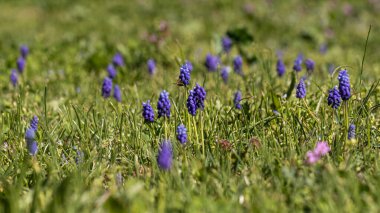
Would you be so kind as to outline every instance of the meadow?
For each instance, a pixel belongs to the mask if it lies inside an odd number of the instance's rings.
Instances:
[[[68,1],[17,0],[0,2],[0,85],[0,212],[380,212],[380,167],[379,163],[380,133],[380,58],[380,0],[332,1],[271,0],[261,1],[143,0],[113,1],[87,0]]]

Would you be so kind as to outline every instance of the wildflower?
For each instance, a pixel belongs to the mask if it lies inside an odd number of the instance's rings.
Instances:
[[[315,66],[315,62],[311,59],[307,59],[305,62],[306,68],[308,72],[310,72],[314,71]]]
[[[157,158],[157,162],[159,167],[164,170],[169,170],[171,167],[172,166],[173,154],[172,146],[169,140],[164,140],[160,145],[160,147]]]
[[[121,102],[122,98],[121,100],[121,93],[120,89],[118,85],[115,85],[114,88],[114,92],[113,96],[115,99],[116,100],[119,102]]]
[[[75,163],[78,165],[83,162],[84,156],[84,154],[81,150],[77,149],[76,152]]]
[[[190,72],[188,67],[186,63],[181,66],[180,71],[179,79],[182,84],[182,85],[186,86],[189,85],[190,81]]]
[[[20,53],[23,58],[26,59],[27,55],[29,54],[29,50],[28,46],[24,45],[23,44],[20,48]]]
[[[303,79],[302,77],[296,89],[296,97],[300,99],[305,98],[306,94],[306,87]]]
[[[226,83],[228,82],[229,73],[230,71],[229,72],[229,67],[224,67],[221,69],[221,73],[220,73],[222,78],[225,84]]]
[[[153,75],[155,73],[156,69],[156,65],[154,59],[149,59],[147,63],[148,71],[150,75]]]
[[[348,133],[348,140],[354,139],[356,136],[356,130],[355,132],[356,126],[354,124],[350,124],[349,126]]]
[[[176,134],[177,132],[177,137],[178,141],[182,144],[185,144],[187,141],[187,131],[186,127],[182,124],[181,124],[177,127]]]
[[[36,141],[32,140],[33,141],[27,141],[27,148],[29,152],[30,155],[35,156],[37,152],[38,146]]]
[[[18,76],[16,70],[12,69],[10,77],[10,80],[13,86],[15,87],[17,84],[18,80]]]
[[[102,95],[104,98],[108,98],[111,94],[112,90],[112,79],[111,79],[107,77],[106,76],[103,82],[102,89]]]
[[[34,141],[35,137],[35,129],[31,128],[28,128],[25,133],[25,139],[27,142],[30,141]]]
[[[30,127],[34,129],[36,132],[38,128],[38,123],[39,121],[37,116],[35,114],[30,122]]]
[[[150,104],[150,100],[147,100],[149,101],[143,103],[143,107],[142,114],[145,121],[146,122],[154,122],[154,112],[152,106]]]
[[[204,88],[197,83],[196,82],[196,86],[193,88],[194,92],[195,102],[198,110],[198,108],[199,108],[203,110],[204,106],[204,102],[206,97],[206,92]]]
[[[240,91],[237,91],[234,95],[234,99],[233,101],[236,109],[240,109],[238,110],[242,109],[242,107],[240,103],[241,99],[242,99],[242,95]]]
[[[339,108],[339,107],[341,103],[341,97],[339,91],[336,86],[333,89],[329,90],[329,94],[327,99],[328,105],[335,109]]]
[[[109,64],[107,67],[108,76],[110,79],[114,79],[117,73],[117,71],[113,64]]]
[[[220,62],[218,57],[216,56],[210,55],[212,54],[207,54],[205,62],[205,65],[209,72],[210,71],[216,71],[218,67],[219,63]]]
[[[20,57],[19,57],[17,61],[17,68],[20,73],[23,73],[25,66],[26,62],[24,58]]]
[[[233,44],[232,40],[227,36],[224,36],[222,39],[222,43],[223,51],[227,53],[229,53],[231,48]]]
[[[282,59],[278,59],[277,61],[276,68],[278,76],[281,77],[285,74],[286,68],[284,63]]]
[[[308,164],[314,164],[319,161],[321,157],[327,155],[329,151],[330,153],[330,148],[327,142],[318,142],[315,147],[314,150],[310,151],[307,152],[306,157],[307,158],[306,161]]]
[[[332,75],[335,69],[335,68],[334,64],[329,64],[328,67],[328,71],[330,75]]]
[[[350,81],[349,76],[347,72],[347,70],[341,70],[338,76],[339,86],[339,92],[341,96],[342,100],[349,100],[351,96]]]
[[[190,73],[193,71],[193,66],[191,62],[187,60],[186,59],[185,64],[187,67]]]
[[[300,72],[302,69],[301,65],[302,65],[303,58],[302,54],[299,54],[294,62],[293,70],[297,72]]]
[[[197,107],[196,105],[194,92],[195,91],[191,90],[190,89],[189,94],[187,101],[187,105],[186,103],[188,109],[189,115],[190,113],[193,117],[194,116],[196,115]]]
[[[157,105],[158,114],[158,118],[163,117],[171,118],[170,117],[170,110],[171,106],[169,98],[169,93],[164,90],[163,90],[160,95],[159,98]]]
[[[238,56],[235,57],[233,61],[234,69],[235,73],[240,74],[242,74],[242,68],[243,62],[242,57],[238,55]]]
[[[114,55],[112,62],[115,66],[119,67],[123,67],[124,65],[124,61],[123,56],[119,53],[118,53]]]

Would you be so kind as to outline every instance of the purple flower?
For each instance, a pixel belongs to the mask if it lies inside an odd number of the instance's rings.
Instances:
[[[242,57],[238,55],[238,56],[235,57],[233,61],[233,65],[235,73],[240,74],[242,74],[242,68],[243,62]]]
[[[185,64],[189,70],[190,74],[193,70],[193,66],[191,62],[187,60],[186,59]]]
[[[170,170],[171,166],[172,166],[173,154],[172,146],[169,140],[164,140],[160,145],[159,151],[158,153],[157,160],[158,166],[162,169],[167,171]]]
[[[37,142],[33,140],[34,141],[27,141],[27,148],[29,152],[30,155],[35,156],[37,152],[38,148]]]
[[[227,84],[229,75],[229,67],[225,67],[227,66],[223,67],[221,70],[221,73],[220,74],[225,84]]]
[[[318,142],[315,147],[314,150],[310,151],[307,152],[306,157],[307,158],[306,161],[307,163],[312,165],[313,164],[317,163],[320,159],[321,157],[327,155],[329,151],[330,153],[330,148],[327,142]]]
[[[26,59],[27,55],[29,54],[29,50],[28,46],[24,45],[23,44],[20,48],[20,53],[23,58]]]
[[[329,64],[328,67],[328,71],[330,75],[333,74],[335,68],[334,64]]]
[[[171,106],[169,98],[169,93],[164,90],[163,90],[160,95],[159,98],[157,105],[158,114],[158,118],[163,117],[171,118],[170,117],[170,110]]]
[[[342,100],[349,100],[351,96],[350,81],[349,76],[347,72],[347,70],[341,70],[338,76],[339,86],[339,92],[341,96]]]
[[[241,99],[242,99],[242,95],[240,91],[237,91],[234,95],[234,99],[233,101],[236,109],[240,109],[238,110],[242,109],[242,107],[240,103]]]
[[[108,78],[110,77],[105,77],[104,82],[103,80],[102,91],[102,95],[104,98],[108,98],[111,94],[112,90],[112,79]]]
[[[232,41],[228,36],[224,36],[222,39],[222,44],[223,50],[224,52],[229,53],[231,48],[232,48],[233,43]]]
[[[120,89],[118,85],[115,85],[114,88],[114,92],[113,96],[115,99],[116,100],[119,102],[121,102],[122,98],[121,100],[121,93]]]
[[[306,157],[307,158],[306,161],[308,164],[313,164],[317,163],[317,162],[320,158],[320,156],[319,156],[312,151],[308,151]]]
[[[18,76],[16,70],[12,69],[10,77],[10,80],[13,86],[16,87],[18,80]]]
[[[282,59],[278,59],[277,61],[276,68],[278,76],[281,77],[285,74],[286,68],[284,62],[283,63]]]
[[[25,139],[28,143],[29,140],[29,142],[33,142],[35,138],[35,129],[31,128],[28,128],[25,133]]]
[[[297,72],[300,72],[302,69],[302,65],[301,67],[303,59],[303,55],[301,54],[299,54],[294,62],[293,70]]]
[[[84,154],[81,150],[77,149],[76,152],[75,163],[78,165],[83,162],[84,156]]]
[[[154,59],[149,59],[147,63],[148,71],[150,75],[153,75],[155,73],[156,69],[156,65]]]
[[[197,83],[196,82],[196,86],[193,89],[194,93],[195,101],[197,108],[198,109],[199,108],[203,110],[204,108],[204,103],[206,96],[206,92],[204,88]]]
[[[355,132],[356,126],[354,124],[350,124],[349,126],[348,133],[348,140],[354,139],[356,136],[356,130]]]
[[[118,54],[115,54],[112,60],[112,63],[117,67],[123,67],[124,65],[124,61],[123,57],[120,53],[116,53]]]
[[[209,72],[210,71],[216,71],[218,68],[218,66],[220,62],[218,57],[216,56],[210,55],[212,54],[207,54],[205,62],[205,65]]]
[[[107,70],[109,78],[114,79],[117,73],[117,72],[116,68],[112,65],[114,64],[110,64],[107,66]]]
[[[143,103],[143,107],[142,114],[145,122],[154,122],[154,111],[151,105],[150,104],[150,100],[147,100],[149,101]]]
[[[24,73],[22,72],[24,71],[26,62],[24,58],[20,57],[19,57],[17,61],[17,68],[20,73]]]
[[[190,81],[190,72],[187,64],[186,63],[184,64],[180,67],[180,72],[179,79],[182,84],[182,85],[186,86],[189,85]]]
[[[181,124],[177,127],[176,134],[177,132],[177,137],[178,141],[182,144],[185,144],[187,141],[187,131],[186,127],[182,124]]]
[[[306,67],[307,71],[311,72],[314,71],[315,66],[315,62],[311,59],[307,59],[305,62]]]
[[[339,108],[339,107],[341,103],[341,97],[338,89],[337,88],[337,87],[332,88],[334,89],[329,90],[329,94],[327,99],[328,105],[335,109]]]
[[[197,107],[195,99],[194,91],[190,89],[189,94],[187,101],[187,107],[189,114],[192,114],[190,115],[194,116],[196,115]]]
[[[39,121],[37,116],[35,115],[34,115],[30,122],[30,127],[36,131],[37,131],[38,127],[38,123]]]
[[[306,94],[306,88],[303,78],[301,78],[301,79],[298,85],[297,84],[296,93],[296,97],[300,99],[305,98]]]

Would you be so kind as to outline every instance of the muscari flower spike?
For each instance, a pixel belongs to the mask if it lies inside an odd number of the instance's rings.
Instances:
[[[160,95],[159,98],[157,105],[158,114],[158,118],[163,117],[171,118],[170,117],[170,110],[171,106],[169,98],[169,93],[167,91],[163,90]]]
[[[39,121],[37,116],[35,115],[34,115],[30,122],[30,127],[34,129],[36,132],[38,128],[38,123]]]
[[[302,70],[302,65],[301,67],[303,59],[303,58],[302,54],[299,54],[294,62],[293,69],[294,71],[299,72]]]
[[[297,84],[296,93],[296,97],[300,99],[305,98],[306,94],[306,88],[303,78],[301,78],[301,79],[298,85]]]
[[[197,107],[195,99],[194,90],[191,90],[190,89],[189,94],[186,105],[189,113],[190,115],[194,116],[196,115]]]
[[[105,99],[106,98],[110,97],[112,90],[112,79],[108,78],[110,77],[105,77],[104,82],[103,80],[102,91],[102,95]]]
[[[222,39],[222,44],[223,50],[224,52],[229,53],[232,47],[233,43],[231,39],[227,36],[224,36]]]
[[[233,61],[233,65],[235,73],[240,74],[242,74],[242,69],[243,61],[241,56],[239,55],[235,57]]]
[[[229,75],[229,67],[225,67],[227,66],[223,67],[221,70],[221,74],[220,72],[221,78],[222,78],[224,83],[227,84]]]
[[[347,70],[341,70],[338,76],[339,86],[339,92],[341,96],[342,100],[347,101],[345,100],[349,100],[351,96],[350,81],[349,76],[347,72]]]
[[[143,103],[143,107],[142,114],[145,122],[149,123],[150,122],[154,122],[154,111],[151,105],[150,104],[150,100],[147,100],[149,101]]]
[[[310,72],[314,71],[315,66],[315,62],[311,59],[307,59],[305,62],[306,68],[308,72]]]
[[[147,63],[148,71],[150,75],[153,75],[155,73],[156,69],[156,64],[154,60],[155,59],[149,59]]]
[[[328,105],[335,109],[338,109],[341,103],[341,97],[339,91],[336,86],[333,89],[329,90],[329,94],[327,99]]]
[[[23,44],[20,48],[20,53],[23,58],[26,59],[27,55],[29,54],[29,50],[28,46],[24,45]]]
[[[120,53],[116,53],[113,58],[112,61],[113,64],[118,67],[123,67],[124,65],[124,61],[123,57]]]
[[[158,151],[157,161],[158,165],[161,169],[166,171],[170,170],[171,166],[172,166],[173,154],[172,146],[170,141],[169,140],[165,140],[160,144],[159,153]]]
[[[114,86],[114,90],[113,97],[114,97],[116,101],[120,102],[122,101],[120,88],[118,87],[120,86],[116,85]]]
[[[182,144],[185,144],[187,141],[187,131],[186,127],[182,124],[181,124],[177,127],[176,134],[177,132],[177,137],[178,141]]]
[[[185,64],[187,67],[190,73],[193,71],[193,66],[191,62],[187,60],[186,59]]]
[[[242,110],[242,107],[240,103],[241,99],[242,99],[242,95],[240,91],[237,91],[234,95],[234,100],[233,100],[235,108],[240,110],[241,108]]]
[[[219,58],[216,56],[210,55],[212,54],[207,54],[205,62],[205,65],[208,70],[212,72],[217,70],[220,62]]]
[[[356,136],[356,130],[355,132],[356,126],[354,124],[350,124],[349,126],[348,133],[348,140],[351,140],[355,138]]]
[[[193,88],[195,100],[197,108],[197,109],[199,108],[203,110],[204,108],[204,103],[206,96],[206,92],[204,88],[197,83],[196,82],[196,86]]]
[[[24,71],[26,62],[24,58],[20,57],[19,57],[17,61],[17,68],[20,73],[24,73],[22,72]]]
[[[278,59],[277,61],[276,68],[278,76],[281,77],[285,74],[286,68],[284,63],[282,59]]]
[[[187,64],[186,63],[184,64],[180,67],[180,72],[179,79],[182,85],[186,86],[189,85],[190,81],[190,71]]]
[[[117,73],[117,71],[113,64],[109,64],[107,67],[108,77],[112,79],[114,79]]]
[[[16,70],[12,69],[10,77],[10,81],[15,88],[18,82],[18,76]]]

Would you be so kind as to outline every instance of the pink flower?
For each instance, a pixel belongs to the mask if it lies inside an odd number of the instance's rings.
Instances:
[[[306,162],[309,164],[315,164],[320,158],[320,156],[315,153],[313,152],[315,151],[308,151],[307,153],[307,157]]]
[[[306,162],[311,165],[317,163],[322,156],[326,155],[330,151],[330,147],[329,147],[327,142],[318,142],[315,147],[314,150],[310,151],[307,152],[306,157]]]

